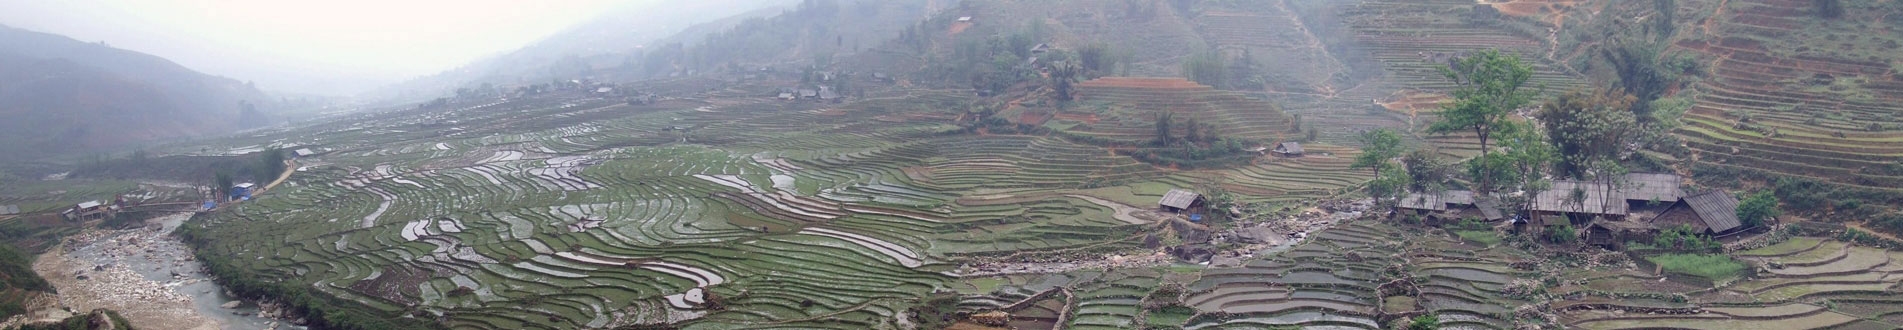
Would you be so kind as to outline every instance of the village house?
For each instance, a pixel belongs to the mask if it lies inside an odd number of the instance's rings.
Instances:
[[[1296,142],[1282,142],[1277,144],[1271,152],[1286,157],[1301,157],[1306,153],[1300,143]]]
[[[1180,189],[1172,189],[1164,194],[1160,199],[1158,203],[1160,210],[1173,213],[1200,213],[1207,199],[1198,193]]]
[[[1661,229],[1682,226],[1688,226],[1696,232],[1714,236],[1727,236],[1746,229],[1735,213],[1739,202],[1733,195],[1721,190],[1713,190],[1683,198],[1670,206],[1667,210],[1649,221],[1650,224]]]
[[[1468,190],[1450,190],[1437,193],[1426,194],[1420,193],[1410,193],[1402,197],[1396,205],[1397,215],[1412,215],[1418,217],[1427,225],[1436,226],[1471,219],[1493,222],[1505,220],[1507,215],[1500,209],[1498,201],[1494,197],[1478,196]]]
[[[116,212],[116,206],[109,205],[96,200],[79,203],[72,208],[62,212],[62,216],[69,220],[80,221],[94,220],[103,219],[109,217]]]

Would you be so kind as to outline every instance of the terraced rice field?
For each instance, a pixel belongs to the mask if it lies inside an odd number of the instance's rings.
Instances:
[[[1903,312],[1903,300],[1895,299],[1895,293],[1903,279],[1903,266],[1896,263],[1903,253],[1857,246],[1826,239],[1798,237],[1779,244],[1737,253],[1741,258],[1771,266],[1755,276],[1716,287],[1680,284],[1644,272],[1601,277],[1588,286],[1595,292],[1583,297],[1553,303],[1568,324],[1588,329],[1661,328],[1716,329],[1848,328],[1853,329],[1889,329],[1897,327],[1895,315]],[[1650,298],[1610,299],[1599,294],[1640,294],[1649,292],[1681,295],[1689,298],[1683,303]]]
[[[1106,77],[1078,83],[1080,103],[1075,111],[1090,118],[1079,123],[1064,119],[1072,116],[1060,116],[1058,122],[1069,127],[1065,131],[1081,135],[1135,145],[1154,139],[1156,118],[1166,112],[1173,113],[1173,121],[1180,123],[1193,119],[1217,126],[1217,132],[1223,136],[1268,141],[1283,141],[1295,138],[1299,128],[1295,127],[1292,118],[1283,114],[1280,108],[1272,103],[1234,92],[1222,91],[1181,78],[1144,78]]]
[[[965,96],[926,92],[903,98],[830,107],[756,100],[709,103],[677,100],[647,107],[537,97],[464,107],[365,114],[240,138],[233,145],[303,144],[329,149],[324,156],[304,160],[288,182],[255,200],[194,220],[218,244],[211,250],[276,281],[290,281],[388,313],[427,316],[458,329],[602,328],[646,324],[672,324],[695,328],[862,328],[895,326],[904,310],[955,280],[947,274],[961,258],[1076,249],[1113,250],[1139,248],[1139,229],[1166,218],[1147,211],[1161,193],[1148,186],[1189,187],[1201,173],[1161,170],[1099,148],[1051,137],[956,134],[952,122]],[[1359,182],[1359,177],[1320,175],[1346,165],[1337,159],[1319,158],[1236,169],[1251,176],[1231,186],[1282,193],[1284,199],[1332,194]],[[1082,302],[1075,324],[1119,328],[1138,323],[1135,302],[1157,284],[1133,279],[1073,288]],[[1283,128],[1272,117],[1247,119],[1261,126],[1236,126],[1237,134]],[[1067,301],[1040,302],[1054,317],[1027,321],[1053,324]],[[1086,182],[1114,182],[1128,184],[1080,191]]]
[[[1851,9],[1862,26],[1818,24],[1806,4],[1774,0],[1733,0],[1708,24],[1712,37],[1679,41],[1674,48],[1701,54],[1709,61],[1710,78],[1696,84],[1696,104],[1685,114],[1685,126],[1678,132],[1698,155],[1697,161],[1711,166],[1758,169],[1783,175],[1802,176],[1839,184],[1891,190],[1903,184],[1903,174],[1891,169],[1903,155],[1903,120],[1898,120],[1898,100],[1903,100],[1903,85],[1894,74],[1891,63],[1895,61],[1894,36],[1865,34],[1859,31],[1890,29],[1888,21],[1862,15],[1876,14],[1868,10]],[[1871,131],[1871,124],[1883,129]],[[1737,124],[1748,117],[1744,127]]]

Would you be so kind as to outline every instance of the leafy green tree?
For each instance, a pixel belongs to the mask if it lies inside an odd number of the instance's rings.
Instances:
[[[229,194],[229,190],[234,184],[234,180],[231,173],[221,170],[214,174],[214,191],[218,194],[221,199]]]
[[[1061,104],[1065,104],[1073,100],[1073,93],[1074,85],[1079,79],[1082,69],[1077,63],[1065,61],[1053,64],[1048,78],[1054,90],[1053,98]]]
[[[1457,61],[1447,68],[1441,68],[1441,73],[1458,86],[1450,92],[1454,100],[1443,106],[1440,119],[1432,123],[1427,131],[1436,135],[1470,130],[1478,136],[1483,155],[1489,152],[1488,143],[1493,134],[1515,127],[1509,123],[1512,112],[1530,103],[1536,93],[1524,87],[1531,78],[1532,68],[1516,56],[1491,49],[1480,51]]]
[[[1353,169],[1370,169],[1374,176],[1370,184],[1371,194],[1378,201],[1389,197],[1407,185],[1407,180],[1396,181],[1383,179],[1384,174],[1391,178],[1398,175],[1405,176],[1405,171],[1389,171],[1392,166],[1391,160],[1405,152],[1400,135],[1391,129],[1381,128],[1364,132],[1358,137],[1363,146],[1362,152],[1354,158],[1354,162],[1349,167]]]
[[[1408,190],[1416,192],[1433,192],[1441,190],[1449,178],[1447,171],[1447,164],[1442,161],[1441,157],[1432,151],[1426,150],[1415,150],[1403,156],[1402,161],[1405,171],[1409,178]]]
[[[274,180],[287,170],[285,152],[279,148],[270,148],[262,152],[259,157],[259,177],[255,179],[260,183],[266,183]]]
[[[1540,132],[1535,127],[1516,131],[1503,136],[1501,143],[1503,152],[1497,154],[1499,158],[1497,162],[1486,166],[1489,170],[1486,174],[1494,176],[1482,182],[1496,183],[1504,187],[1517,188],[1524,193],[1508,198],[1508,202],[1513,205],[1518,205],[1520,209],[1527,209],[1531,200],[1552,185],[1545,176],[1537,174],[1549,172],[1558,155]],[[1490,187],[1481,191],[1492,191]],[[1482,157],[1494,157],[1490,155]]]
[[[1781,216],[1782,212],[1778,207],[1778,199],[1769,191],[1761,191],[1742,200],[1736,210],[1736,215],[1745,227],[1755,227],[1762,226],[1766,220]]]

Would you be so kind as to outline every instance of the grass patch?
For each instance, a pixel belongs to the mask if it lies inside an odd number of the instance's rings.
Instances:
[[[1456,231],[1456,235],[1464,240],[1480,244],[1484,246],[1489,247],[1499,244],[1502,238],[1493,231],[1483,231],[1463,230],[1461,231]]]
[[[1146,324],[1153,327],[1180,327],[1187,323],[1190,318],[1195,314],[1195,310],[1186,306],[1172,305],[1150,311],[1146,316],[1145,321]]]
[[[1700,254],[1669,254],[1649,257],[1646,260],[1659,265],[1667,272],[1684,274],[1706,278],[1714,282],[1719,282],[1741,275],[1746,267],[1744,264],[1724,255]]]

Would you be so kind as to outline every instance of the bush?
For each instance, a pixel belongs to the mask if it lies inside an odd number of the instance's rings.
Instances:
[[[1436,314],[1429,313],[1412,318],[1406,328],[1408,330],[1436,330],[1440,328],[1440,323]]]
[[[1701,277],[1716,282],[1742,275],[1746,267],[1744,264],[1724,255],[1714,254],[1668,254],[1650,257],[1646,260],[1659,265],[1664,271]]]
[[[1548,243],[1562,244],[1572,242],[1577,240],[1577,234],[1574,228],[1569,224],[1562,224],[1562,225],[1549,229],[1545,233],[1544,237]]]
[[[1777,199],[1771,192],[1759,192],[1741,201],[1736,211],[1737,216],[1744,226],[1748,228],[1762,226],[1765,220],[1771,219],[1783,215],[1777,206],[1778,202]]]

